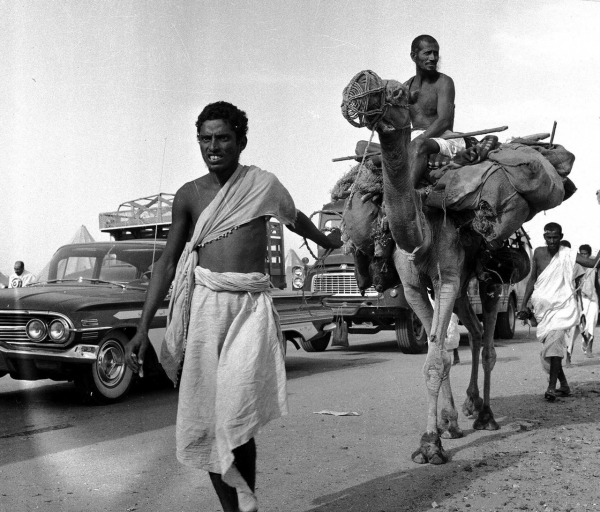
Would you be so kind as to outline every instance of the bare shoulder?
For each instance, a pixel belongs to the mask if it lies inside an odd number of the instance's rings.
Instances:
[[[437,88],[441,90],[454,91],[454,82],[452,78],[447,75],[440,73],[436,83]]]

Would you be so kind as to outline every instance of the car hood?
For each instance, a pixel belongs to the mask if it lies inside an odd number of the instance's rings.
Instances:
[[[65,313],[84,310],[91,307],[97,308],[114,304],[130,304],[143,303],[147,291],[140,289],[122,289],[118,286],[97,284],[93,285],[78,284],[74,285],[56,285],[52,284],[13,289],[0,289],[0,310],[27,310],[50,311]]]

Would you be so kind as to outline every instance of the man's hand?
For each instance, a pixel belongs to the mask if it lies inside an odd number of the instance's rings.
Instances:
[[[517,318],[520,320],[524,321],[533,318],[533,313],[530,308],[527,307],[517,313]]]
[[[135,373],[139,373],[139,377],[143,377],[143,363],[146,351],[149,344],[149,339],[146,333],[142,332],[138,332],[127,345],[125,355],[126,363]]]
[[[335,227],[326,237],[329,241],[329,246],[322,246],[326,249],[336,249],[342,247],[343,243],[341,239],[341,230]]]

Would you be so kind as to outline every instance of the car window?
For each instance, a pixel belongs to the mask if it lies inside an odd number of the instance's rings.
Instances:
[[[56,279],[78,279],[79,277],[86,278],[92,278],[96,258],[84,256],[85,257],[75,256],[72,256],[62,259],[58,262]]]
[[[126,283],[135,280],[141,271],[135,266],[130,263],[117,259],[114,254],[109,254],[104,259],[100,271],[99,279],[106,281]]]

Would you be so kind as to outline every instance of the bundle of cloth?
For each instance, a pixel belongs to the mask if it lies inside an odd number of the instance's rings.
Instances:
[[[431,173],[436,178],[431,185],[423,189],[424,205],[456,211],[470,210],[473,214],[472,228],[482,236],[492,247],[499,246],[525,222],[530,221],[537,213],[557,207],[577,189],[568,177],[576,157],[562,146],[545,144],[524,139],[518,139],[506,144],[498,144],[489,151],[478,152],[471,147],[443,167]]]
[[[332,201],[346,199],[341,227],[344,254],[353,254],[355,262],[355,275],[359,289],[362,293],[372,285],[379,293],[398,284],[400,280],[393,262],[392,256],[395,245],[390,233],[384,205],[377,197],[382,198],[383,180],[381,168],[374,164],[370,159],[363,164],[357,164],[339,179],[331,192]]]

